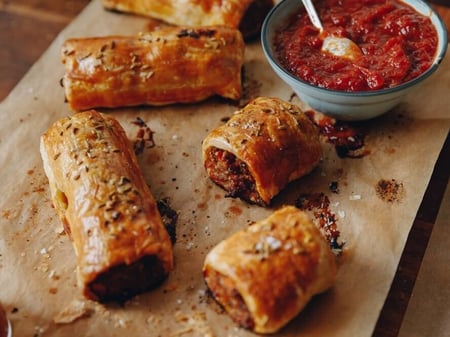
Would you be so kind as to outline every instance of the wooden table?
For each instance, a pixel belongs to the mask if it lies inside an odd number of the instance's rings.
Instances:
[[[51,43],[60,31],[91,1],[89,0],[0,0],[0,59],[0,101],[4,99],[22,77]],[[374,336],[388,337],[397,336],[420,266],[424,254],[439,210],[444,193],[449,181],[450,171],[450,140],[448,136],[438,160],[423,200],[417,214],[388,296],[375,329]],[[442,17],[448,27],[450,27],[450,4],[448,0],[433,0],[432,4]]]

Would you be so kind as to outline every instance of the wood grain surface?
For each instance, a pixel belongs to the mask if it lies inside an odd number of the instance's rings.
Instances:
[[[60,31],[76,17],[91,0],[0,0],[0,59],[0,102],[4,99],[47,48]],[[417,214],[393,282],[373,335],[377,337],[397,337],[421,263],[424,254],[440,207],[448,207],[448,205],[440,205],[450,176],[450,140],[448,136],[438,160],[423,200]],[[448,27],[450,27],[450,0],[433,0],[430,4],[436,9]]]

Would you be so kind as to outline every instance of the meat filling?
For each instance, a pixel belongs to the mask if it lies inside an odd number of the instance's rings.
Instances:
[[[244,328],[252,330],[254,327],[254,321],[248,310],[248,309],[242,297],[238,291],[233,281],[229,278],[213,270],[207,270],[204,275],[209,288],[217,302],[224,307],[232,319],[239,325]]]
[[[247,165],[230,152],[214,147],[210,147],[207,151],[205,163],[205,167],[211,180],[215,183],[223,188],[228,192],[227,197],[240,198],[250,202],[264,206],[265,202],[260,197],[256,190],[256,186],[254,178],[250,173]]]
[[[138,294],[146,291],[158,285],[165,279],[166,275],[161,262],[156,256],[146,256],[129,265],[121,264],[113,267],[101,274],[93,281],[85,291],[87,296],[92,299],[96,299],[101,302],[116,301],[125,301]]]

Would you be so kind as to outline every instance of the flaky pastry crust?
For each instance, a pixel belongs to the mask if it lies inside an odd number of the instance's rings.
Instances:
[[[79,111],[99,107],[113,108],[126,106],[147,105],[163,105],[177,103],[194,103],[216,95],[232,100],[238,100],[242,95],[241,72],[244,60],[245,46],[242,35],[236,28],[215,27],[167,27],[148,33],[143,33],[133,37],[121,36],[69,39],[62,46],[62,59],[65,69],[65,73],[62,82],[67,100],[72,110]]]
[[[40,149],[45,171],[48,178],[54,207],[71,239],[76,254],[78,283],[85,297],[98,301],[123,300],[156,286],[164,280],[173,266],[173,258],[172,245],[159,213],[156,202],[145,181],[134,153],[123,129],[118,122],[110,116],[93,111],[85,111],[57,121],[42,135]]]
[[[328,289],[333,285],[336,274],[336,261],[328,243],[306,214],[293,206],[285,206],[266,218],[234,234],[217,245],[207,254],[203,268],[204,280],[215,298],[224,308],[234,321],[243,327],[259,333],[275,333],[299,314],[313,296]]]
[[[121,12],[131,13],[155,18],[174,25],[195,26],[204,26],[217,25],[230,27],[240,29],[245,37],[251,37],[259,30],[265,16],[273,5],[273,0],[101,0],[104,8]]]
[[[259,97],[252,101],[232,116],[227,123],[218,127],[209,133],[203,142],[202,148],[204,165],[209,176],[213,181],[225,189],[233,197],[239,197],[245,200],[264,206],[269,205],[273,197],[279,193],[288,183],[309,173],[318,165],[322,155],[322,150],[318,129],[298,106],[274,97]]]

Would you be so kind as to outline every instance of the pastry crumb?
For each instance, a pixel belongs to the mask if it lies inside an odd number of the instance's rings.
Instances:
[[[53,319],[56,324],[67,324],[72,323],[77,320],[84,317],[89,317],[94,313],[95,309],[93,305],[90,302],[81,300],[73,300],[70,304],[59,313]]]

